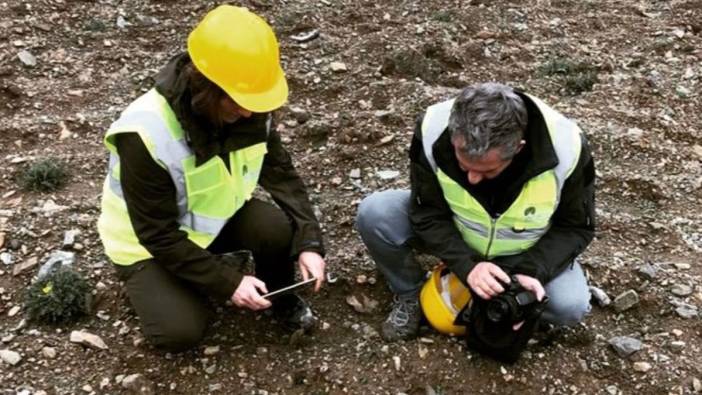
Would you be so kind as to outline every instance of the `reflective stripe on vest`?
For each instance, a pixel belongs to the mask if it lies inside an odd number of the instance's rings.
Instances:
[[[557,166],[534,177],[525,183],[519,195],[505,213],[493,218],[471,194],[442,171],[437,165],[433,155],[433,145],[446,130],[454,100],[450,100],[433,105],[428,108],[422,123],[422,142],[426,158],[436,175],[446,200],[454,215],[454,221],[464,240],[474,250],[489,259],[497,256],[512,255],[524,252],[536,243],[550,228],[551,218],[558,206],[563,186],[578,162],[581,149],[581,132],[577,125],[554,110],[535,97],[528,96],[536,105],[544,118],[558,161]]]
[[[199,166],[195,167],[195,155],[186,142],[182,128],[167,102],[158,92],[152,89],[132,103],[110,127],[103,141],[110,152],[109,170],[103,187],[102,209],[98,224],[98,230],[107,254],[112,261],[121,265],[129,265],[141,260],[151,258],[151,254],[141,246],[131,223],[124,200],[120,177],[119,157],[113,140],[118,133],[137,132],[154,161],[168,172],[176,189],[174,197],[178,211],[177,223],[194,243],[204,248],[213,241],[227,222],[251,196],[257,184],[266,151],[266,143],[260,143],[229,153],[229,170],[218,155]],[[270,117],[265,127],[270,128]]]

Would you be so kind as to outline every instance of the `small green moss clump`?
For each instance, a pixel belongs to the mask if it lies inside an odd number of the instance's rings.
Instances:
[[[70,322],[88,313],[89,308],[90,288],[85,279],[77,272],[68,268],[60,268],[31,285],[27,290],[25,296],[25,310],[31,320],[49,324],[54,324]]]
[[[23,189],[41,192],[50,192],[58,189],[63,186],[68,178],[68,172],[62,162],[52,158],[47,158],[36,162],[25,168],[20,176],[20,183]]]
[[[570,94],[575,95],[583,92],[592,90],[593,85],[597,82],[597,68],[584,62],[577,62],[567,59],[557,58],[549,61],[541,65],[538,70],[539,74],[543,76],[555,76],[559,78],[566,91]]]

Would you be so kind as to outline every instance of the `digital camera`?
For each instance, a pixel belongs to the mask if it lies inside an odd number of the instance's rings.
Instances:
[[[537,300],[536,296],[534,293],[523,288],[515,276],[511,276],[511,282],[507,284],[503,283],[505,291],[487,301],[486,310],[486,315],[489,321],[494,323],[513,324],[524,321],[526,314]]]

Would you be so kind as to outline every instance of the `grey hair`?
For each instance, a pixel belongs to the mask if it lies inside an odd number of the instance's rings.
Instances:
[[[459,149],[472,158],[484,156],[491,148],[501,148],[501,157],[505,160],[512,158],[517,152],[526,127],[527,119],[527,113],[525,105],[521,97],[510,87],[497,83],[483,83],[469,86],[462,91],[454,102],[451,112],[448,125],[452,139],[460,136],[466,143]]]

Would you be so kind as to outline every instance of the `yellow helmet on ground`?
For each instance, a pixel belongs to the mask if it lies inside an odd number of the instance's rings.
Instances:
[[[432,272],[429,278],[424,285],[420,293],[420,302],[424,315],[432,326],[441,333],[453,335],[464,335],[467,329],[463,326],[458,326],[453,324],[458,314],[466,305],[470,299],[470,293],[467,287],[451,272],[443,265],[438,265]]]
[[[283,70],[280,65],[278,42],[272,29],[263,19],[244,8],[227,5],[221,5],[208,13],[189,35],[187,42],[187,48],[192,62],[202,74],[221,88],[239,105],[245,109],[254,112],[269,112],[283,105],[287,99],[288,87]]]

